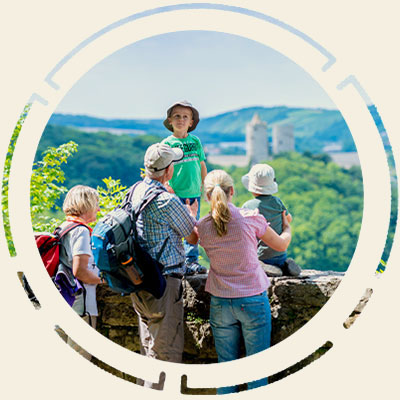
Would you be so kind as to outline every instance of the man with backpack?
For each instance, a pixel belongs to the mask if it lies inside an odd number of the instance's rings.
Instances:
[[[163,273],[166,279],[166,288],[162,297],[158,299],[148,292],[143,290],[131,294],[132,303],[139,320],[139,330],[141,345],[141,354],[157,359],[173,362],[181,362],[184,342],[183,331],[183,317],[182,280],[185,270],[185,254],[182,238],[194,245],[198,240],[197,232],[194,228],[198,205],[197,200],[191,205],[182,203],[176,195],[168,192],[164,185],[172,177],[174,170],[174,162],[183,159],[183,151],[178,148],[172,148],[164,144],[156,143],[147,149],[144,159],[146,178],[135,189],[132,199],[132,208],[137,207],[150,190],[159,189],[164,191],[150,202],[139,216],[137,223],[138,240],[141,246],[154,258],[160,257],[159,260],[164,267]],[[164,383],[138,382],[147,387],[161,389]]]

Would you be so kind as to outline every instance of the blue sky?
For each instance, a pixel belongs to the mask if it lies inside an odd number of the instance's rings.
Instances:
[[[88,115],[105,118],[163,118],[169,105],[177,100],[188,99],[199,109],[201,116],[206,117],[249,106],[270,106],[281,105],[317,108],[336,108],[326,93],[311,76],[296,64],[278,52],[266,46],[238,36],[222,33],[199,31],[188,31],[164,34],[137,42],[120,50],[97,64],[74,85],[54,112]]]

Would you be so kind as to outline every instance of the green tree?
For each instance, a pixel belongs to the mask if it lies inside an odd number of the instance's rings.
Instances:
[[[66,138],[73,141],[79,145],[79,151],[63,168],[66,178],[65,182],[68,189],[77,184],[84,184],[95,188],[104,184],[103,179],[111,175],[116,178],[118,178],[123,185],[130,186],[140,178],[140,169],[143,165],[144,154],[147,148],[152,144],[161,141],[160,137],[148,135],[117,135],[106,132],[86,133],[73,128],[47,125],[44,131],[38,147],[37,157],[39,160],[41,152],[50,147],[57,147],[66,142]]]
[[[103,181],[106,188],[98,186],[97,190],[99,194],[99,202],[100,212],[98,213],[97,220],[104,216],[111,211],[120,204],[121,204],[128,190],[127,187],[121,184],[119,179],[115,180],[110,177],[108,178],[104,178]]]
[[[363,202],[363,189],[360,169],[352,168],[348,170],[343,169],[325,159],[306,156],[295,153],[291,153],[280,156],[269,162],[274,167],[279,187],[278,195],[286,205],[294,218],[292,225],[293,238],[288,250],[289,255],[305,268],[311,268],[325,270],[329,269],[343,271],[347,269],[357,243],[361,222]],[[34,166],[31,185],[32,203],[32,218],[35,231],[53,227],[60,222],[60,218],[55,218],[52,209],[57,210],[57,202],[67,190],[63,185],[65,177],[61,168],[77,148],[70,144],[60,144],[58,148],[50,148],[45,151],[42,160],[36,162]],[[100,198],[100,217],[120,204],[128,188],[119,180],[110,177],[102,180],[102,185],[97,187]],[[240,206],[253,196],[242,186],[241,177],[248,172],[249,167],[229,167],[228,171],[234,179],[235,191],[234,204]],[[201,201],[201,215],[203,216],[210,210],[207,202]],[[209,166],[209,171],[219,166]],[[140,177],[140,167],[135,173]]]
[[[42,154],[42,158],[34,163],[32,172],[30,185],[32,226],[34,231],[53,231],[62,221],[64,216],[60,208],[57,204],[61,197],[68,189],[64,185],[65,179],[65,174],[62,168],[68,161],[73,154],[77,152],[78,146],[75,142],[71,141],[70,142],[61,144],[57,147],[49,147]],[[12,158],[16,143],[23,124],[31,106],[27,105],[21,115],[12,135],[5,161],[2,185],[2,212],[4,228],[9,251],[12,256],[16,255],[10,228],[8,204],[8,192],[9,180]],[[126,187],[121,185],[119,180],[115,180],[110,177],[103,180],[105,187],[98,187],[99,197],[99,204],[102,211],[99,214],[99,218],[118,205],[121,201],[126,192]]]
[[[77,145],[73,142],[60,145],[58,148],[51,147],[44,152],[42,159],[34,163],[30,186],[31,192],[31,214],[33,229],[37,231],[42,231],[51,230],[60,223],[60,220],[51,216],[49,212],[52,208],[57,209],[56,202],[62,193],[67,190],[62,184],[65,179],[64,173],[61,168],[61,164],[66,163],[68,158],[77,150]],[[4,167],[2,186],[2,211],[4,228],[9,251],[11,256],[15,256],[16,253],[12,238],[10,226],[8,200],[9,179],[14,149],[22,127],[30,109],[30,103],[24,109],[15,128],[9,144]]]
[[[56,203],[60,196],[68,190],[63,184],[65,180],[65,175],[61,167],[62,164],[67,163],[69,157],[77,151],[78,146],[75,142],[71,141],[56,148],[52,147],[48,148],[43,154],[43,159],[33,164],[33,170],[31,178],[31,184],[30,188],[31,198],[31,214],[33,229],[35,231],[51,231],[62,222],[60,219],[49,216],[47,210],[60,210],[60,208]]]
[[[268,162],[275,170],[276,177],[279,187],[279,191],[276,195],[281,198],[293,217],[292,230],[292,240],[288,250],[288,255],[294,258],[304,268],[345,271],[349,265],[356,246],[361,225],[363,202],[363,192],[362,177],[360,168],[353,167],[349,170],[342,169],[325,157],[313,157],[296,153],[285,153]],[[249,167],[231,167],[226,169],[231,175],[234,181],[235,193],[233,200],[235,205],[240,206],[246,201],[253,197],[243,186],[240,178],[249,171]],[[205,212],[206,207],[202,206],[201,212]]]

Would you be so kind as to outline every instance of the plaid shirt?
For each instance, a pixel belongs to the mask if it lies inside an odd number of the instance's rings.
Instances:
[[[165,192],[156,197],[143,211],[139,216],[137,223],[139,242],[143,248],[147,250],[152,257],[156,258],[166,238],[169,238],[161,256],[159,261],[166,267],[177,265],[185,262],[185,254],[183,246],[182,238],[190,235],[193,230],[196,221],[189,213],[185,205],[183,205],[177,196],[166,191],[164,186],[158,181],[147,178],[135,189],[132,200],[133,208],[140,202],[147,190],[155,186],[162,188]],[[167,273],[177,272],[184,273],[184,268],[169,270]]]

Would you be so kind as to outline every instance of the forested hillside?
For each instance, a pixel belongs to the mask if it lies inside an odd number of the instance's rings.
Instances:
[[[278,195],[283,201],[293,216],[293,238],[289,250],[289,255],[295,258],[298,263],[306,268],[343,271],[347,269],[356,246],[361,222],[363,203],[363,188],[360,168],[343,169],[333,163],[329,162],[329,158],[310,154],[291,153],[282,155],[269,162],[275,168],[279,189]],[[57,146],[71,140],[79,144],[77,153],[71,156],[63,169],[66,176],[65,186],[69,188],[79,183],[96,187],[102,184],[102,179],[110,176],[115,179],[120,179],[122,184],[128,186],[139,179],[145,150],[151,144],[161,140],[160,137],[144,135],[139,136],[117,135],[106,133],[84,133],[68,128],[48,125],[39,146],[38,154],[50,146]],[[241,176],[248,172],[248,168],[231,167],[227,170],[234,177],[236,194],[234,198],[235,204],[240,206],[251,196],[241,184]],[[207,213],[207,204],[202,200],[202,214]],[[219,167],[208,165],[209,170]]]
[[[274,124],[293,124],[296,141],[296,150],[300,152],[306,151],[321,152],[324,146],[333,142],[342,145],[343,151],[355,151],[354,143],[350,132],[340,112],[336,110],[301,108],[293,108],[284,106],[268,107],[248,107],[220,114],[210,117],[203,117],[200,110],[201,119],[195,133],[202,140],[203,144],[210,143],[216,143],[224,141],[244,141],[246,124],[251,121],[254,113],[258,113],[261,119],[268,124],[268,130],[271,131]],[[154,119],[108,120],[81,115],[73,115],[53,114],[48,124],[86,128],[90,127],[128,129],[138,131],[143,133],[159,135],[165,137],[170,133],[162,125],[162,119]],[[378,118],[375,108],[370,108],[374,118]]]
[[[343,271],[347,270],[357,243],[361,223],[363,206],[363,186],[360,168],[354,167],[349,170],[342,169],[333,163],[320,161],[311,155],[307,156],[293,153],[282,155],[269,163],[275,170],[279,191],[276,195],[281,198],[293,217],[292,229],[293,237],[288,252],[302,267],[315,269]],[[244,202],[253,196],[242,186],[241,177],[248,172],[248,168],[238,168],[234,167],[227,169],[234,179],[236,192],[233,202],[240,207]],[[207,212],[205,204],[202,208],[203,213]]]
[[[111,176],[120,179],[124,185],[129,186],[140,178],[140,168],[143,167],[143,160],[145,151],[149,145],[161,140],[160,137],[145,135],[136,136],[122,135],[114,135],[106,132],[90,133],[81,132],[71,128],[51,125],[47,125],[39,144],[36,159],[40,158],[41,153],[49,147],[56,147],[71,140],[78,144],[78,153],[69,159],[67,164],[64,168],[66,179],[66,186],[69,188],[77,184],[85,184],[94,187],[102,184],[102,179]]]

